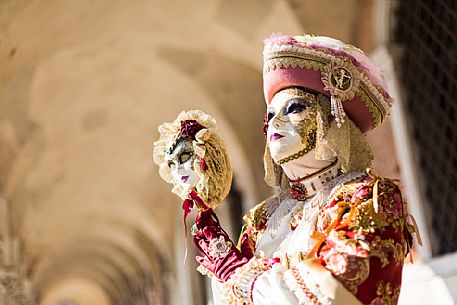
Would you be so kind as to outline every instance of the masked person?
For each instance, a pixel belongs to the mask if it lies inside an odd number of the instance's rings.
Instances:
[[[242,232],[240,249],[223,245],[232,243],[224,237],[218,247],[204,248],[215,237],[220,225],[216,220],[197,221],[195,243],[204,255],[199,269],[211,276],[215,304],[287,305],[292,304],[349,304],[392,305],[397,303],[400,291],[403,261],[410,248],[412,227],[407,221],[407,210],[399,189],[394,181],[374,175],[368,168],[373,158],[364,134],[379,125],[389,114],[391,99],[378,69],[361,50],[332,38],[306,35],[302,36],[273,36],[265,41],[264,58],[264,90],[267,107],[264,131],[267,140],[265,158],[266,182],[271,186],[278,188],[278,193],[256,207],[245,218],[247,223]]]

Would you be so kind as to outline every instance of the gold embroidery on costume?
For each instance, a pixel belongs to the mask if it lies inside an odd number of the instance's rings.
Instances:
[[[265,205],[265,201],[259,204],[250,210],[250,213],[245,215],[243,218],[246,224],[243,226],[237,246],[239,248],[241,247],[241,243],[243,235],[247,235],[251,249],[255,251],[256,246],[257,242],[262,236],[266,226],[267,218],[267,213]]]
[[[396,233],[404,228],[404,218],[403,216],[404,204],[401,198],[398,188],[391,180],[375,177],[376,178],[362,184],[353,182],[344,186],[335,197],[336,199],[348,201],[347,194],[352,194],[351,200],[351,205],[355,204],[356,208],[353,215],[347,214],[343,216],[343,220],[347,218],[352,220],[348,222],[348,229],[356,231],[361,231],[366,234],[373,233],[377,230],[383,232],[387,226],[393,227]],[[323,223],[325,224],[325,218]]]
[[[388,224],[386,219],[386,215],[382,213],[375,213],[373,206],[373,200],[369,200],[364,202],[357,206],[356,215],[349,225],[349,229],[350,228],[358,230],[362,229],[363,233],[367,234],[369,233],[373,233],[377,230],[383,231]]]
[[[260,230],[266,225],[267,217],[267,213],[265,205],[265,201],[256,206],[250,210],[250,216],[245,215],[245,221],[246,219],[247,223],[254,227],[258,230]]]
[[[380,236],[376,236],[370,244],[370,255],[376,257],[380,259],[382,268],[386,267],[390,263],[390,259],[393,258],[395,262],[402,262],[405,256],[402,244],[397,243],[392,239],[383,239],[382,240]]]
[[[398,286],[394,288],[392,286],[390,282],[379,281],[376,286],[376,294],[379,296],[373,300],[370,304],[371,305],[388,305],[397,304],[399,296],[400,291],[400,287]]]
[[[331,255],[327,255],[324,259],[327,265],[326,266],[334,275],[351,293],[356,294],[358,290],[357,291],[357,286],[364,282],[368,278],[370,271],[369,258],[361,258],[354,256],[348,255],[347,253],[334,251]]]

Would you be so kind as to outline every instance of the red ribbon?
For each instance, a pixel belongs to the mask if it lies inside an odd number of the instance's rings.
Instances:
[[[209,208],[205,205],[205,204],[201,198],[195,191],[196,190],[192,190],[188,195],[188,198],[183,201],[182,208],[184,211],[184,216],[183,221],[184,219],[184,223],[186,226],[186,220],[189,214],[194,206],[194,201],[198,203],[199,206],[205,210]]]
[[[196,190],[192,190],[189,194],[189,198],[197,202],[198,202],[199,206],[205,210],[209,209],[208,208],[201,198],[195,191]]]
[[[194,205],[193,200],[191,199],[186,199],[183,201],[182,208],[184,212],[184,216],[183,218],[184,224],[186,227],[186,220]]]
[[[187,225],[186,220],[189,214],[194,206],[194,201],[198,203],[199,207],[204,208],[202,209],[207,210],[208,208],[205,204],[201,198],[195,191],[196,190],[192,190],[188,195],[188,198],[183,201],[182,208],[184,212],[183,220],[184,224],[184,234],[185,238],[186,250],[184,261],[186,260],[187,254]]]
[[[203,172],[207,170],[208,168],[208,167],[204,159],[205,158],[200,157],[200,167]]]

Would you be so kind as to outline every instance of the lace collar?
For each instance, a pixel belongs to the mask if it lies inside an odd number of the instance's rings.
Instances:
[[[327,201],[333,194],[337,188],[340,185],[362,177],[367,174],[358,172],[342,174],[335,178],[325,181],[321,188],[314,193],[314,196],[303,201],[292,197],[289,190],[285,190],[274,196],[269,198],[265,202],[265,208],[267,220],[267,228],[272,238],[274,238],[282,222],[283,218],[287,215],[299,204],[323,207]]]

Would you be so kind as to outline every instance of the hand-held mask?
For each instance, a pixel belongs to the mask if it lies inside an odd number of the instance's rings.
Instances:
[[[159,126],[160,138],[154,144],[154,161],[159,167],[159,173],[163,180],[174,185],[172,191],[186,201],[191,196],[197,196],[209,207],[216,207],[227,195],[231,185],[232,171],[225,146],[219,136],[215,133],[216,123],[212,117],[198,110],[182,111],[176,120],[170,123],[165,123]]]

